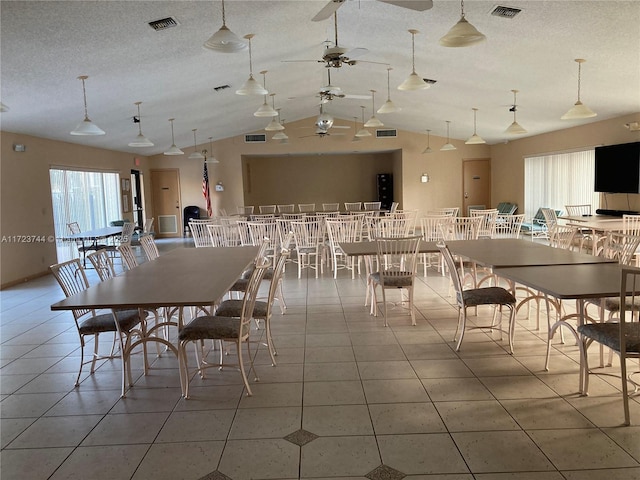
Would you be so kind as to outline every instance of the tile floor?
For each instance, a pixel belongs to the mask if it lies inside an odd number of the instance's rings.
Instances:
[[[631,401],[632,427],[620,427],[623,417],[618,378],[592,375],[590,397],[578,396],[577,348],[569,338],[565,345],[554,342],[550,372],[544,372],[545,333],[536,330],[535,321],[519,315],[514,356],[509,356],[500,337],[478,331],[467,332],[460,354],[452,349],[456,312],[448,295],[448,281],[432,270],[416,285],[417,326],[413,326],[400,307],[391,311],[387,329],[363,307],[365,279],[348,276],[296,279],[295,268],[288,268],[284,285],[288,308],[285,315],[276,314],[273,325],[278,352],[276,367],[271,367],[265,347],[258,347],[255,366],[261,382],[252,384],[253,397],[244,396],[239,372],[211,370],[206,379],[192,378],[192,399],[181,399],[176,358],[172,354],[152,355],[153,367],[148,376],[135,369],[136,384],[124,399],[120,398],[119,361],[103,361],[93,377],[84,373],[79,389],[73,386],[78,364],[78,341],[70,314],[50,311],[50,304],[62,298],[60,289],[50,276],[1,291],[1,440],[0,475],[2,479],[136,479],[323,479],[508,480],[608,480],[640,478],[640,405],[637,397]],[[183,246],[178,242],[160,242],[161,250]],[[478,312],[486,319],[489,310]]]

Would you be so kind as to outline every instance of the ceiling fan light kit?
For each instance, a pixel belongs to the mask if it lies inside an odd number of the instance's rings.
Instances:
[[[574,59],[578,64],[578,79],[577,100],[573,107],[568,110],[561,118],[563,120],[571,120],[589,118],[597,116],[598,115],[588,107],[582,103],[580,99],[581,87],[581,64],[587,61],[583,59]]]
[[[170,155],[168,156],[178,155],[182,155],[185,153],[175,145],[173,121],[176,119],[170,117],[169,121],[171,125],[172,143],[171,147],[166,151],[165,150],[164,155]]]
[[[218,31],[211,36],[202,46],[206,48],[217,52],[226,53],[236,53],[247,49],[247,44],[226,27],[226,22],[224,0],[222,0],[222,14],[223,24]]]
[[[513,113],[513,121],[511,125],[506,129],[504,133],[511,134],[522,134],[527,133],[527,130],[522,127],[517,121],[516,114],[517,109],[516,96],[519,90],[512,90],[514,97],[514,102],[512,108],[510,109]]]
[[[78,124],[74,130],[70,132],[71,135],[90,136],[105,135],[105,132],[96,125],[89,119],[88,115],[85,84],[85,80],[89,77],[85,75],[82,75],[76,78],[82,81],[82,85],[84,102],[84,119]]]
[[[141,128],[141,124],[140,105],[143,102],[134,102],[137,107],[138,116],[137,117],[137,121],[139,129],[139,133],[133,141],[128,144],[128,146],[133,147],[149,147],[155,145],[151,141],[142,134]]]
[[[450,143],[449,129],[451,121],[446,121],[447,127],[447,142],[439,149],[442,151],[450,151],[457,150],[457,149],[454,145]]]
[[[196,134],[197,129],[192,129],[194,138],[194,152],[189,155],[188,159],[195,160],[205,159],[201,152],[197,151],[197,147]]]
[[[407,91],[417,90],[430,88],[429,84],[423,80],[423,78],[416,73],[415,68],[415,34],[419,33],[418,30],[410,29],[409,32],[412,37],[412,72],[406,80],[402,84],[397,87],[398,90]]]
[[[478,135],[477,136],[476,129],[476,114],[478,110],[477,108],[472,108],[474,116],[474,128],[473,135],[464,143],[467,144],[485,144],[486,142],[485,140]]]
[[[465,47],[477,44],[487,39],[486,36],[478,31],[475,27],[466,20],[464,10],[464,0],[461,0],[461,18],[439,41],[440,45],[446,47]]]
[[[243,37],[248,40],[249,57],[250,71],[249,79],[245,83],[240,89],[236,91],[236,94],[241,95],[267,95],[269,92],[261,85],[254,79],[252,72],[252,59],[251,40],[256,34],[248,34]]]

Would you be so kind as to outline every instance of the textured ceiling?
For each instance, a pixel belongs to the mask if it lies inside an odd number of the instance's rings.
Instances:
[[[378,116],[387,127],[446,136],[446,120],[451,121],[451,138],[466,139],[473,133],[473,107],[478,108],[477,132],[491,144],[640,111],[640,1],[466,1],[466,18],[488,37],[485,43],[467,48],[444,48],[437,42],[460,17],[460,5],[457,1],[435,0],[433,9],[419,12],[372,0],[349,0],[338,11],[339,45],[351,48],[364,47],[369,52],[358,59],[391,65],[391,98],[403,111]],[[0,115],[2,130],[147,155],[161,153],[171,145],[169,117],[175,117],[176,144],[181,147],[193,146],[193,128],[197,128],[198,143],[262,130],[269,120],[253,116],[263,97],[235,95],[249,75],[249,51],[228,55],[204,49],[201,45],[222,25],[220,1],[1,1],[1,98],[10,110]],[[282,60],[318,60],[322,55],[325,40],[334,38],[333,20],[310,21],[327,1],[225,1],[227,26],[239,36],[255,32],[252,44],[254,74],[267,69],[267,84],[286,123],[317,116],[317,91],[327,83],[325,66],[316,62],[286,62]],[[363,94],[376,89],[376,110],[387,98],[387,66],[364,62],[332,70],[332,82],[348,94]],[[326,109],[349,126],[362,115],[360,105],[365,105],[366,119],[371,115],[371,100],[335,99]],[[570,122],[559,119],[577,99],[577,65],[574,58],[586,58],[582,71],[582,101],[599,114],[594,118]],[[88,116],[108,134],[100,137],[80,137],[68,135],[83,116],[82,91],[78,75],[87,75]],[[428,90],[405,92],[395,89],[411,73],[411,28],[417,29],[415,66],[418,75],[438,81]],[[133,119],[136,101],[142,101],[142,131],[156,146],[139,149],[126,146],[138,134]],[[517,120],[529,133],[515,137],[502,133],[514,118],[509,108],[513,101],[512,89],[519,89]],[[510,20],[489,15],[493,6],[498,4],[521,8],[522,13]],[[146,23],[169,16],[176,17],[179,26],[156,33]],[[292,142],[306,131],[288,132]],[[229,89],[213,90],[220,85],[230,85]]]

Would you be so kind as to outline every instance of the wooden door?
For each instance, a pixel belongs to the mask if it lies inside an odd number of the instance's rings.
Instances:
[[[179,173],[177,169],[150,170],[155,228],[157,237],[178,237],[182,235],[182,211],[180,202]]]
[[[469,206],[478,206],[478,208],[491,208],[491,182],[490,159],[475,159],[471,160],[463,160],[463,211],[459,213],[462,216],[468,216]]]

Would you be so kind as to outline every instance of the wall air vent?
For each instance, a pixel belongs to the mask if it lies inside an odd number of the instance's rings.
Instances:
[[[266,134],[246,134],[245,137],[245,143],[262,143],[266,142]]]
[[[384,138],[397,137],[397,130],[395,129],[377,129],[376,132],[376,138]]]
[[[179,23],[173,16],[165,18],[149,22],[148,21],[148,25],[156,31],[159,31],[174,27],[179,25]]]
[[[212,88],[217,92],[221,91],[227,89],[228,89],[231,87],[227,84],[223,85],[222,85]]]
[[[491,11],[490,15],[505,18],[509,18],[509,19],[513,18],[521,12],[522,10],[518,8],[505,6],[496,5]]]

